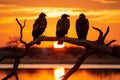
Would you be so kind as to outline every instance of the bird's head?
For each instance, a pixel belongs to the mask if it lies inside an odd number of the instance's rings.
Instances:
[[[60,17],[63,18],[71,17],[67,14],[64,14]]]

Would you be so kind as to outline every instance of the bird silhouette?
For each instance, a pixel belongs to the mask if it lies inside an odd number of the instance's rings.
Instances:
[[[81,13],[79,17],[76,21],[76,30],[79,41],[81,39],[86,39],[87,34],[89,29],[89,22],[85,15],[82,13],[82,15]]]
[[[70,26],[70,22],[68,18],[66,18],[70,16],[68,14],[64,14],[60,17],[62,18],[58,20],[56,28],[56,34],[57,38],[64,37],[65,37],[65,36],[68,32],[68,30]],[[62,41],[58,41],[58,44],[63,44],[63,42]]]
[[[45,30],[46,26],[47,26],[47,22],[46,17],[45,19],[46,14],[42,12],[39,16],[35,21],[33,25],[33,29],[32,33],[33,39],[34,40],[38,38],[39,38],[40,34],[41,36]],[[40,44],[40,41],[36,43],[36,44]]]

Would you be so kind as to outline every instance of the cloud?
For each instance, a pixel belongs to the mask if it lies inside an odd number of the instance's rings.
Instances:
[[[32,0],[0,0],[0,5],[4,5],[8,8],[14,6],[15,6],[19,7],[17,6],[22,7],[58,7],[69,8],[67,7],[72,8],[70,7],[79,8],[93,9],[97,9],[98,10],[107,8],[108,9],[113,9],[117,8],[118,10],[120,0],[50,0],[52,1],[46,0],[34,0],[36,1]],[[103,4],[107,3],[106,4],[106,5]],[[109,3],[111,4],[108,4]]]
[[[104,21],[112,23],[120,23],[119,20],[120,22],[120,17],[119,19],[120,13],[119,15],[120,11],[120,10],[101,10],[97,11],[89,11],[85,13],[89,16],[91,16],[91,20],[98,21]]]
[[[1,9],[0,12],[1,21],[0,22],[1,23],[10,22],[8,23],[13,22],[12,19],[15,19],[17,17],[20,19],[26,19],[24,18],[29,19],[33,19],[37,18],[40,13],[43,12],[47,14],[47,18],[59,17],[63,14],[66,13],[73,16],[76,15],[80,14],[80,8],[61,8],[47,7],[14,7],[12,6],[8,8],[8,7],[5,8],[5,6],[1,5],[0,4],[1,8],[3,7],[4,7],[4,9]]]
[[[41,12],[43,12],[47,14],[47,18],[52,18],[59,17],[64,13],[66,13],[70,15],[71,16],[79,16],[79,15],[81,12],[87,14],[85,15],[90,16],[91,20],[95,20],[99,21],[102,20],[106,20],[110,22],[110,21],[115,23],[119,23],[120,19],[119,16],[120,16],[119,12],[120,14],[120,10],[119,9],[109,10],[105,9],[107,10],[87,10],[80,8],[69,8],[53,7],[22,7],[13,5],[9,5],[9,7],[4,5],[0,5],[1,10],[0,11],[0,15],[1,19],[0,20],[0,24],[6,23],[10,23],[14,22],[14,21],[16,17],[22,20],[27,19],[27,20],[31,20],[36,19]]]
[[[103,3],[107,4],[105,3],[116,3],[120,2],[119,0],[91,0],[94,1]]]

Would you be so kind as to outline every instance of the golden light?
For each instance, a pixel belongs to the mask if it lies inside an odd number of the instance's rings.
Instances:
[[[58,44],[58,42],[57,40],[54,44],[54,48],[64,48],[65,46],[64,42],[63,44]]]
[[[57,67],[59,68],[55,68],[54,71],[55,80],[61,80],[61,77],[64,75],[65,71],[63,67]]]

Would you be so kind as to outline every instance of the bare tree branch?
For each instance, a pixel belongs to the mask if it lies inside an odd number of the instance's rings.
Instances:
[[[101,41],[103,34],[103,32],[99,29],[95,27],[91,27],[94,29],[98,31],[99,33],[98,41]]]
[[[18,78],[17,71],[20,61],[20,59],[27,55],[29,50],[29,47],[26,47],[27,42],[26,44],[26,42],[22,40],[23,34],[22,32],[24,27],[25,27],[26,21],[25,19],[24,22],[23,27],[22,25],[16,17],[16,20],[17,22],[20,27],[20,42],[24,44],[26,48],[26,49],[25,53],[21,54],[18,54],[14,55],[16,54],[11,55],[7,55],[0,59],[0,62],[6,58],[13,58],[15,60],[12,71],[5,77],[1,80],[6,80],[11,77],[15,75],[16,79],[16,80],[20,80]]]
[[[26,18],[24,21],[23,29],[25,27],[26,23]]]
[[[78,70],[81,65],[87,57],[91,56],[92,55],[90,54],[94,52],[91,52],[86,51],[86,52],[82,54],[80,58],[79,57],[72,69],[71,68],[69,72],[66,73],[68,74],[66,74],[62,77],[60,78],[64,78],[61,80],[67,80],[67,78],[69,78],[72,74]]]
[[[22,31],[25,26],[26,22],[26,20],[24,20],[24,25],[22,27],[22,25],[16,17],[16,20],[20,27],[20,39],[21,43],[26,44],[26,42],[22,40],[23,35]]]
[[[21,59],[15,59],[15,60],[12,71],[5,77],[1,80],[6,80],[14,75],[15,75],[16,79],[16,80],[20,80],[18,78],[17,71],[20,60]]]
[[[105,45],[108,46],[117,40],[112,40]]]
[[[120,58],[120,54],[118,53],[119,54],[114,54],[115,50],[115,49],[109,47],[109,45],[115,41],[116,40],[113,40],[109,42],[106,44],[105,45],[104,41],[109,31],[109,26],[107,29],[105,34],[103,36],[103,34],[102,30],[101,30],[97,28],[93,27],[93,29],[97,30],[99,33],[98,39],[96,41],[84,40],[79,40],[75,38],[65,37],[60,38],[52,37],[41,36],[37,39],[28,43],[26,43],[26,42],[22,40],[23,34],[22,32],[24,27],[25,27],[26,21],[27,20],[24,20],[24,24],[22,27],[22,25],[16,17],[16,20],[17,22],[20,27],[20,38],[21,44],[22,42],[25,46],[26,50],[23,54],[17,55],[13,56],[15,55],[3,57],[4,58],[0,59],[1,62],[3,59],[11,57],[12,58],[15,60],[14,64],[13,69],[10,74],[9,74],[2,80],[5,80],[9,78],[14,75],[15,75],[17,80],[18,80],[17,72],[18,66],[20,62],[20,59],[27,55],[29,55],[28,53],[31,46],[35,44],[37,43],[35,42],[42,41],[59,41],[57,40],[73,44],[80,46],[82,46],[86,48],[86,52],[83,54],[82,55],[77,61],[75,65],[73,67],[67,74],[62,77],[63,79],[61,80],[66,80],[76,71],[77,71],[80,66],[86,58],[94,54],[96,54],[100,52],[101,53],[107,54],[109,55],[116,56]]]
[[[107,29],[105,34],[103,36],[103,34],[102,30],[101,30],[97,28],[93,27],[93,29],[97,30],[99,33],[98,39],[95,41],[83,40],[79,40],[75,38],[65,37],[59,38],[53,37],[49,37],[41,36],[37,39],[33,41],[32,41],[29,43],[25,43],[23,42],[26,46],[26,53],[28,53],[27,51],[29,51],[29,48],[37,42],[40,41],[58,41],[58,40],[69,43],[74,44],[80,46],[82,46],[86,48],[86,53],[82,54],[82,55],[78,60],[72,69],[64,76],[63,75],[63,79],[61,80],[66,80],[76,71],[77,71],[80,66],[85,59],[90,56],[99,52],[110,55],[114,56],[114,55],[116,56],[116,54],[115,55],[114,53],[113,49],[108,47],[110,44],[114,42],[114,40],[109,42],[107,42],[109,43],[105,45],[104,41],[109,31],[109,26]],[[17,21],[20,26],[21,26],[18,20]],[[120,57],[118,53],[117,56],[118,56]],[[21,28],[21,32],[22,34],[22,30]]]
[[[111,27],[108,26],[106,31],[105,34],[104,33],[102,40],[103,38],[103,42],[104,41],[106,37],[109,32],[109,28]]]

